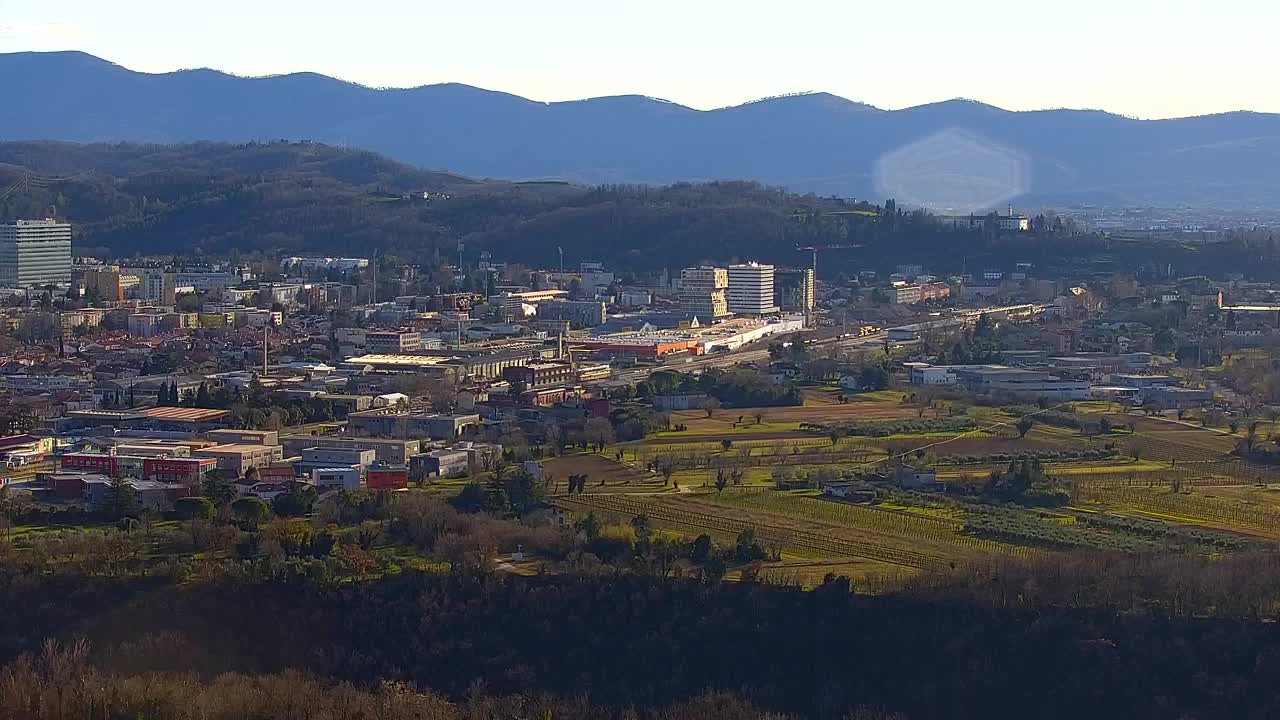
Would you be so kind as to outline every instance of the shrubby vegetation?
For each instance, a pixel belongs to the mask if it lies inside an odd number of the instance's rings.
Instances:
[[[1099,460],[1119,457],[1119,451],[1114,448],[1085,448],[1081,449],[1045,450],[1024,450],[1007,453],[993,453],[982,455],[953,455],[940,457],[937,462],[948,464],[979,464],[1017,462],[1026,460],[1049,461]]]
[[[1058,410],[1049,410],[1035,406],[1021,405],[1010,405],[1003,408],[1009,413],[1049,425],[1077,430],[1083,435],[1097,435],[1107,433],[1117,428],[1107,417],[1091,416]]]
[[[703,393],[730,407],[798,406],[803,402],[799,389],[794,383],[774,381],[768,374],[749,368],[734,367],[730,368],[710,368],[697,375],[667,371],[654,372],[640,387],[641,395],[660,395],[690,393]]]
[[[901,434],[946,433],[960,433],[974,430],[977,424],[969,417],[946,417],[944,418],[922,418],[914,420],[901,420],[843,423],[835,425],[805,422],[800,424],[800,429],[830,435],[834,437],[859,436],[870,437],[884,437]]]
[[[1060,506],[1070,502],[1070,494],[1065,487],[1047,474],[1038,459],[1024,459],[1011,462],[1006,470],[993,472],[981,492],[984,497],[1000,501],[1035,507]]]

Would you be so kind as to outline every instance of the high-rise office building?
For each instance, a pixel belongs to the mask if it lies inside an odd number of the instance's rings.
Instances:
[[[774,301],[774,266],[753,263],[730,265],[728,269],[727,306],[729,311],[736,314],[757,315],[764,315],[778,312],[778,308]]]
[[[728,270],[721,268],[703,266],[682,269],[679,287],[679,297],[681,310],[686,314],[704,321],[708,321],[723,317],[729,314],[727,303],[726,290],[728,286]]]
[[[72,229],[70,224],[58,222],[52,219],[38,220],[21,220],[8,224],[0,224],[0,286],[13,287],[27,287],[49,285],[70,284],[72,277]]]
[[[785,311],[808,313],[812,312],[815,304],[814,295],[814,277],[813,270],[808,268],[793,270],[776,270],[774,276],[774,282],[775,302]]]

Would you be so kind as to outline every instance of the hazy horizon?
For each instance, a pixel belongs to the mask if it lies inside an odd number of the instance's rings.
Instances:
[[[1280,9],[1240,0],[1223,0],[1212,13],[1250,17],[1228,37],[1205,33],[1204,10],[1189,6],[1161,7],[1158,12],[1094,0],[1082,0],[1067,16],[1005,0],[986,0],[960,7],[934,0],[914,0],[877,15],[856,3],[811,2],[785,7],[753,2],[684,4],[660,0],[642,7],[607,7],[579,0],[533,6],[492,0],[457,6],[388,1],[371,12],[353,12],[349,5],[332,2],[262,4],[228,0],[213,14],[149,0],[105,4],[73,0],[55,3],[0,0],[0,52],[79,50],[139,72],[158,73],[202,67],[250,77],[312,72],[371,87],[404,88],[456,82],[550,103],[629,94],[659,98],[701,111],[736,106],[764,98],[820,91],[892,111],[964,97],[1011,111],[1095,109],[1146,120],[1242,111],[1280,112],[1280,88],[1253,80],[1271,66],[1267,31],[1280,17]]]

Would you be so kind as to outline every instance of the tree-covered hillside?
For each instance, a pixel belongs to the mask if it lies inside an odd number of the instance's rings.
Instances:
[[[1247,268],[1256,278],[1277,276],[1280,256],[1269,232],[1229,233],[1225,242],[1192,246],[1154,242],[1115,242],[1105,236],[1083,233],[1056,218],[1036,217],[1030,234],[953,228],[924,213],[901,210],[890,201],[882,209],[852,200],[799,194],[746,181],[687,183],[658,187],[638,185],[580,186],[563,183],[521,183],[476,179],[410,167],[371,152],[310,143],[146,145],[39,142],[0,143],[0,221],[53,215],[76,224],[76,252],[89,255],[314,254],[381,255],[401,261],[434,264],[453,261],[462,242],[469,265],[485,250],[496,260],[539,266],[554,265],[562,247],[567,265],[597,259],[621,270],[675,269],[705,261],[757,260],[783,265],[808,265],[812,258],[797,246],[839,244],[857,247],[822,254],[820,274],[830,278],[868,268],[887,270],[903,263],[921,265],[934,273],[1012,269],[1015,262],[1033,262],[1040,276],[1080,277],[1126,271],[1155,276],[1192,269],[1210,274]]]
[[[459,241],[473,253],[488,248],[495,256],[526,262],[544,261],[560,245],[569,259],[601,259],[651,267],[783,253],[792,258],[797,239],[843,240],[844,226],[829,222],[816,232],[793,221],[796,211],[834,211],[858,207],[849,202],[796,195],[746,182],[677,185],[664,188],[620,186],[586,188],[560,183],[513,183],[477,180],[412,168],[373,153],[308,143],[151,145],[0,142],[0,197],[0,220],[55,215],[77,224],[79,250],[103,249],[115,254],[231,251],[369,253],[375,248],[410,259],[453,258]],[[420,199],[403,199],[414,191]]]

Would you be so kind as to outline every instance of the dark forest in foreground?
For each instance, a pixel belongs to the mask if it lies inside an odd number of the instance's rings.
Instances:
[[[275,686],[273,717],[288,717],[286,698],[359,696],[364,704],[396,687],[428,690],[438,713],[398,717],[460,717],[443,702],[494,699],[511,707],[556,707],[553,717],[599,716],[628,707],[681,709],[651,717],[755,717],[757,710],[826,718],[872,708],[916,718],[1036,717],[1265,718],[1280,712],[1280,630],[1271,622],[1280,570],[1273,556],[1240,556],[1217,561],[1086,556],[1041,566],[1010,565],[962,575],[927,578],[888,596],[850,595],[848,583],[835,581],[809,592],[757,583],[725,584],[655,577],[629,572],[523,578],[408,572],[371,581],[323,584],[295,576],[266,579],[239,574],[177,586],[158,576],[117,578],[7,572],[2,581],[4,658],[32,654],[5,669],[0,692],[39,706],[38,687],[79,688],[82,703],[105,693],[121,708],[147,694],[177,697],[228,672],[255,678],[224,677],[205,695],[218,695],[219,708]],[[719,715],[689,709],[708,691],[726,692],[751,707],[726,704]],[[72,709],[27,717],[81,717]],[[464,717],[543,717],[499,712]],[[286,682],[272,675],[288,671],[303,673]]]

